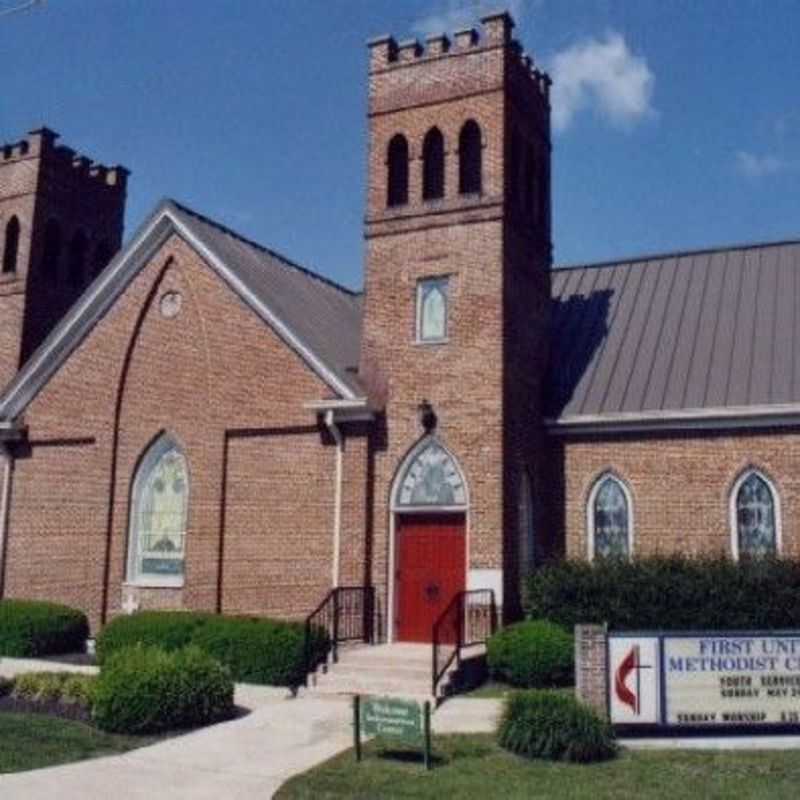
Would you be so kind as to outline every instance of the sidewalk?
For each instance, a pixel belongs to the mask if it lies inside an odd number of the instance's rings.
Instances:
[[[252,710],[247,716],[171,739],[126,754],[0,777],[0,797],[7,800],[159,800],[163,798],[202,800],[240,800],[270,797],[287,779],[314,766],[352,745],[352,708],[350,698],[304,694],[293,700],[285,689],[237,684],[236,703]],[[451,698],[433,714],[434,733],[491,731],[500,706],[499,701],[462,698]],[[0,674],[11,672],[11,659],[0,659]],[[24,668],[42,668],[40,661],[28,663]]]

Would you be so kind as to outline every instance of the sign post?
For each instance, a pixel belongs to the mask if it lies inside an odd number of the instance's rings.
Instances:
[[[430,702],[426,701],[421,707],[418,701],[384,697],[363,697],[356,695],[353,702],[354,720],[354,741],[357,762],[362,760],[361,736],[368,736],[400,740],[410,744],[422,746],[425,768],[430,770],[431,737],[430,714]]]

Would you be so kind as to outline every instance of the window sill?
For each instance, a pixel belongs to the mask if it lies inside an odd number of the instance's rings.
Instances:
[[[428,347],[441,345],[445,345],[450,343],[449,336],[441,339],[433,339],[429,340],[415,339],[412,343],[413,346]]]
[[[122,585],[123,588],[154,589],[183,589],[186,580],[182,580],[173,582],[161,581],[154,579],[139,579],[132,581],[125,581]]]

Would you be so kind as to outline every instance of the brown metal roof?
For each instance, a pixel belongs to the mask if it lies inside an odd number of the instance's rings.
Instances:
[[[552,418],[593,415],[768,405],[800,402],[800,313],[800,242],[792,241],[644,257],[640,259],[552,270],[552,347],[546,414]]]

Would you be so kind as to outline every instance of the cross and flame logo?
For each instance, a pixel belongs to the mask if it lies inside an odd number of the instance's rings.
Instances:
[[[652,668],[652,665],[642,665],[640,654],[640,648],[638,644],[632,646],[621,662],[615,673],[614,688],[617,699],[622,703],[630,707],[635,715],[639,716],[641,712],[641,670]],[[632,673],[635,679],[635,685],[632,689],[628,684],[628,680]]]

